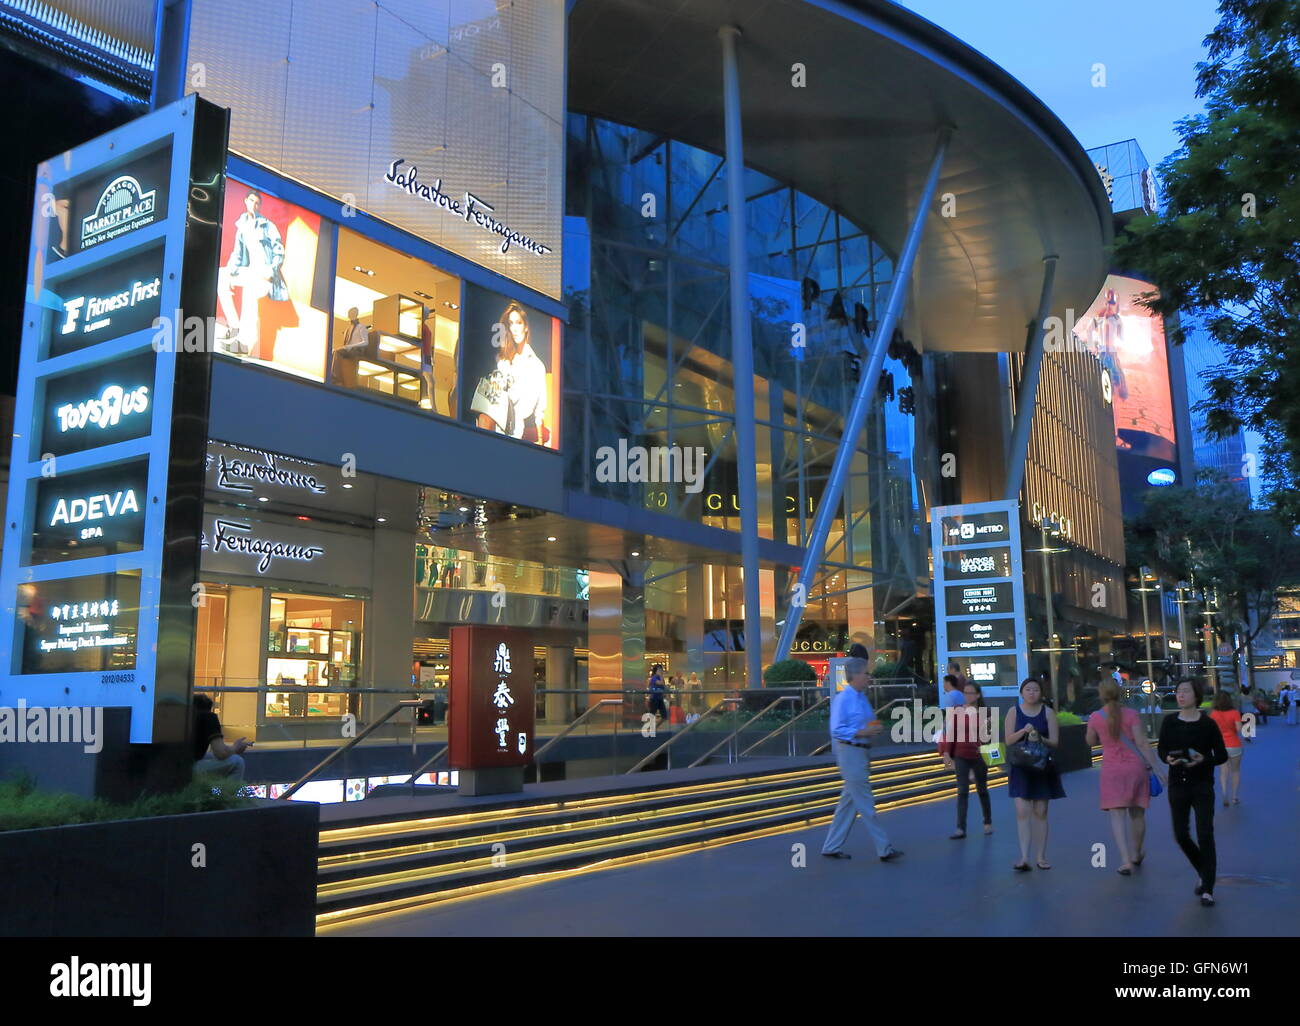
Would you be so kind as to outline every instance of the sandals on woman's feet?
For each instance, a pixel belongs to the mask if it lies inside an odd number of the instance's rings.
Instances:
[[[1132,875],[1132,864],[1125,864],[1117,869],[1117,873],[1120,875],[1128,876]]]
[[[1028,872],[1032,869],[1028,863],[1018,863],[1012,866],[1014,871],[1021,872]]]
[[[1052,868],[1051,864],[1045,862],[1039,859],[1036,863],[1038,869],[1043,870],[1049,870]]]

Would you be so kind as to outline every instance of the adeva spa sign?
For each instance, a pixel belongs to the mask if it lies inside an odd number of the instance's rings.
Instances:
[[[432,186],[419,181],[417,165],[411,164],[408,170],[398,170],[406,162],[405,158],[392,161],[384,180],[396,187],[431,204],[447,213],[459,216],[466,222],[472,222],[484,230],[502,236],[500,251],[504,255],[514,243],[536,255],[546,255],[552,252],[551,248],[536,241],[492,217],[493,207],[466,189],[460,201],[442,191],[442,179],[436,179]]]

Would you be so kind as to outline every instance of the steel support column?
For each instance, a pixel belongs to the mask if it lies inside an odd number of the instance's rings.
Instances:
[[[1031,330],[1029,342],[1017,397],[1016,419],[1008,453],[1008,468],[1004,498],[1008,501],[1017,501],[1022,483],[1044,351],[1045,322],[1050,313],[1057,260],[1056,254],[1044,257],[1044,274],[1037,315]]]
[[[155,69],[150,105],[150,109],[157,109],[184,97],[187,78],[188,48],[192,7],[192,0],[156,0],[155,13]]]
[[[878,325],[836,453],[834,462],[816,513],[796,586],[804,589],[803,602],[795,601],[798,592],[791,596],[774,656],[778,661],[786,657],[793,642],[805,608],[814,572],[822,560],[831,524],[840,500],[857,445],[871,407],[878,393],[878,383],[889,341],[900,318],[910,286],[911,275],[926,220],[931,207],[952,130],[945,126],[940,132],[928,174],[899,258],[884,314]]]
[[[755,406],[749,288],[748,283],[746,201],[744,186],[744,164],[737,42],[741,31],[735,26],[725,26],[719,30],[723,59],[723,100],[725,116],[725,156],[727,175],[730,303],[737,468],[743,578],[746,683],[749,688],[762,686],[762,640],[759,569],[759,518],[757,484]]]

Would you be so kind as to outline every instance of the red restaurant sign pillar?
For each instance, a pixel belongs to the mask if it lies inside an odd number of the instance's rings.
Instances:
[[[504,793],[523,789],[523,769],[531,760],[534,747],[535,713],[534,651],[531,633],[520,629],[480,626],[457,626],[450,629],[449,766],[461,772],[460,790],[467,794]]]

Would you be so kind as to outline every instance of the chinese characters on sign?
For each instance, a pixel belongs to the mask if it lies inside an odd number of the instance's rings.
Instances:
[[[450,767],[467,770],[526,765],[529,761],[534,732],[535,711],[532,637],[525,631],[509,628],[462,626],[451,629],[450,732]]]

